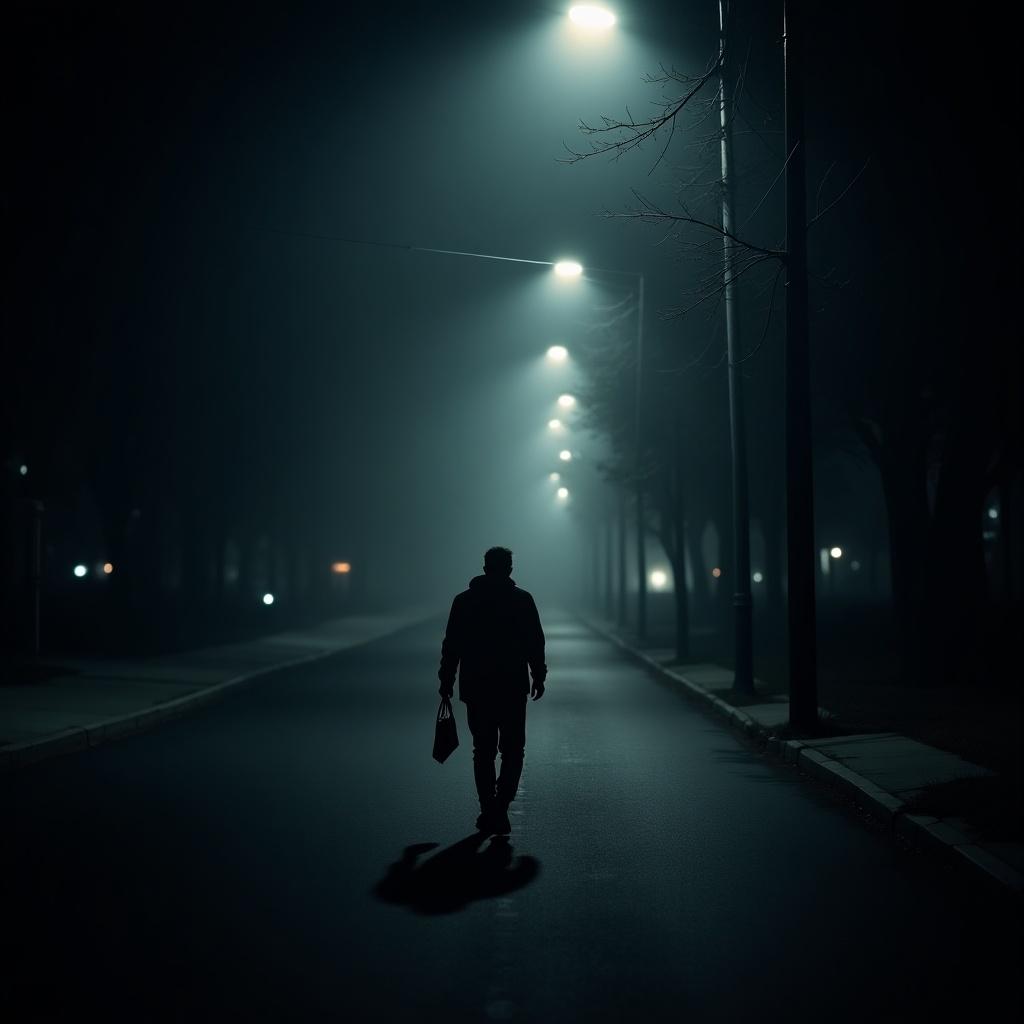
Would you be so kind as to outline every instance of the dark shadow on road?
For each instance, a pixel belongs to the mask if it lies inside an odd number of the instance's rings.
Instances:
[[[382,901],[405,905],[420,914],[440,914],[457,912],[476,900],[499,897],[528,885],[539,875],[540,862],[531,856],[514,856],[514,850],[507,838],[498,836],[489,839],[480,833],[474,833],[423,861],[420,857],[437,847],[438,843],[420,843],[406,847],[400,859],[388,867],[386,875],[374,888],[374,894]]]

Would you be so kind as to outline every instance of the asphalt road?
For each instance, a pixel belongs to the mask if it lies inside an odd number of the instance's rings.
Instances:
[[[549,693],[529,708],[527,760],[510,843],[476,838],[469,737],[459,705],[461,747],[443,767],[430,760],[440,625],[416,628],[301,669],[284,671],[157,731],[38,765],[2,783],[3,977],[0,1014],[5,1020],[555,1021],[942,1020],[1013,1018],[1019,995],[1020,920],[1014,909],[929,860],[904,849],[798,774],[763,757],[584,628],[565,620],[549,624]]]

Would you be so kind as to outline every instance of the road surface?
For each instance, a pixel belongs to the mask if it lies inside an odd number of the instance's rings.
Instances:
[[[548,622],[548,694],[529,708],[527,759],[510,842],[478,838],[465,709],[458,705],[461,747],[444,766],[430,760],[441,622],[415,628],[300,669],[283,671],[156,731],[35,766],[3,782],[4,978],[0,1011],[5,1020],[358,1021],[799,1021],[892,1020],[995,1019],[995,1006],[1018,1001],[1019,919],[1011,907],[894,841],[795,772],[768,760],[585,628],[566,618]]]

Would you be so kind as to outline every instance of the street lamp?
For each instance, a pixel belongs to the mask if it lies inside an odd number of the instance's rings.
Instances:
[[[581,28],[595,30],[605,30],[613,27],[616,22],[616,15],[608,9],[597,5],[575,5],[569,9],[569,17],[573,24]]]
[[[572,454],[570,450],[566,449],[559,452],[559,457],[561,461],[565,462],[569,462],[572,458]]]
[[[583,269],[581,264],[575,261],[567,260],[559,261],[554,264],[554,272],[556,276],[565,279],[577,279],[582,275]]]
[[[560,500],[567,500],[569,493],[568,488],[564,486],[558,488],[557,495]]]
[[[561,345],[554,345],[549,347],[546,354],[549,361],[553,363],[561,363],[566,361],[568,357],[568,351],[566,347]]]
[[[576,398],[569,394],[561,394],[557,400],[559,406],[564,409],[570,409],[576,406]]]
[[[561,478],[561,474],[553,471],[549,475],[549,481],[557,483]]]
[[[548,422],[548,428],[555,432],[562,430],[564,426],[560,419],[554,418]]]

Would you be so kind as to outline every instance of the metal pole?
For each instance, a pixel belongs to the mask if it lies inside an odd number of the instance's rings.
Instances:
[[[754,693],[752,655],[752,606],[750,564],[748,482],[741,368],[741,349],[737,287],[733,277],[735,241],[731,237],[734,233],[735,193],[732,171],[732,136],[731,125],[732,83],[725,69],[726,0],[719,0],[720,36],[721,201],[723,234],[723,272],[727,350],[731,449],[734,576],[733,600],[734,620],[734,692],[749,695]]]
[[[41,600],[42,556],[41,552],[42,520],[44,507],[41,501],[33,500],[32,505],[31,567],[32,613],[32,655],[38,656],[41,649],[41,627],[40,608]]]
[[[627,540],[626,487],[624,483],[619,487],[618,496],[618,596],[617,619],[619,626],[624,628],[627,620],[627,587],[626,583],[627,565]]]
[[[647,630],[646,597],[645,516],[643,482],[641,477],[642,455],[643,361],[644,277],[639,273],[638,298],[638,319],[636,343],[635,420],[635,457],[634,462],[636,517],[636,554],[638,579],[636,636],[639,641],[645,640]]]
[[[803,123],[802,18],[800,0],[785,0],[784,27],[786,170],[786,341],[785,345],[788,622],[790,689],[790,723],[799,730],[812,730],[817,722],[815,562],[812,459],[806,240],[806,194]]]

